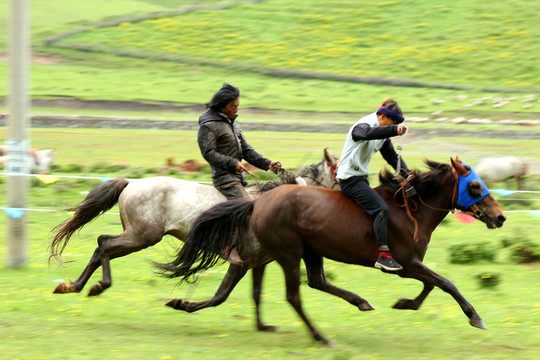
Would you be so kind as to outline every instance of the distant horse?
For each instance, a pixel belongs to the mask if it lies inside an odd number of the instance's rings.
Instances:
[[[505,180],[511,178],[515,178],[517,183],[518,189],[522,190],[522,178],[527,172],[527,165],[518,158],[510,156],[494,158],[484,158],[474,167],[479,176],[488,184],[497,181]]]
[[[49,173],[56,156],[56,153],[54,149],[49,149],[37,150],[33,149],[28,152],[26,159],[29,169],[30,173],[35,174],[44,174]],[[0,146],[0,167],[4,166],[8,163],[9,159],[8,150],[8,146]]]
[[[72,235],[88,223],[111,208],[118,202],[121,221],[124,231],[118,235],[100,235],[97,240],[98,246],[82,274],[74,281],[59,284],[54,292],[61,293],[80,292],[94,272],[102,265],[103,277],[89,292],[89,296],[99,295],[112,284],[109,260],[130,254],[156,244],[167,234],[171,235],[181,240],[185,239],[192,221],[203,211],[216,204],[227,200],[215,187],[169,177],[152,177],[150,178],[129,180],[121,178],[106,182],[93,189],[81,203],[71,210],[75,212],[73,216],[57,226],[52,230],[57,232],[51,244],[51,258],[55,258],[61,262],[61,255]],[[231,265],[220,287],[220,294],[225,289],[229,294],[249,269],[253,268],[253,290],[257,313],[257,323],[260,330],[274,329],[261,324],[259,316],[259,304],[262,279],[265,265],[272,259],[260,254],[260,245],[253,239],[251,247],[246,246],[241,254],[244,261],[244,266]],[[272,182],[261,185],[260,191],[264,192],[283,183],[297,182],[303,185],[314,185],[330,188],[338,186],[335,177],[336,158],[326,147],[323,159],[317,163],[301,168],[297,178],[287,178],[279,182]],[[260,195],[257,186],[248,186],[248,190],[255,198]],[[225,300],[217,297],[205,305],[212,306]]]
[[[375,309],[365,299],[353,293],[330,284],[326,278],[323,267],[323,257],[347,263],[373,267],[377,259],[377,246],[370,218],[363,210],[339,191],[310,187],[294,187],[286,185],[275,189],[252,201],[239,199],[219,204],[202,213],[194,222],[183,247],[173,262],[158,265],[169,277],[180,277],[185,281],[199,271],[207,269],[215,263],[219,253],[238,236],[241,249],[242,238],[252,231],[264,250],[281,265],[285,274],[287,299],[303,320],[315,339],[324,343],[329,343],[312,325],[302,310],[299,292],[301,259],[305,263],[309,286],[340,297],[363,311]],[[471,304],[464,298],[450,281],[437,274],[422,263],[432,233],[448,212],[456,208],[468,210],[490,228],[501,227],[506,219],[499,205],[472,170],[457,159],[450,165],[426,161],[431,170],[427,172],[414,171],[405,182],[398,184],[388,171],[380,174],[381,186],[375,188],[389,206],[389,232],[388,243],[394,257],[404,268],[396,273],[402,277],[417,279],[424,284],[424,290],[414,299],[400,299],[393,308],[417,310],[435,285],[451,294],[468,317],[472,326],[486,328]],[[171,300],[172,304],[182,300]]]

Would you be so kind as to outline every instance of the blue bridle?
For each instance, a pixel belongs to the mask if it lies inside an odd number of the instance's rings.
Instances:
[[[461,164],[471,170],[468,175],[464,176],[460,174],[458,182],[459,183],[457,203],[456,204],[456,208],[460,210],[467,210],[473,205],[477,203],[487,196],[490,192],[489,190],[480,177],[472,168],[472,167],[464,163]],[[472,196],[470,188],[470,183],[475,180],[477,181],[482,185],[484,192],[479,196]]]

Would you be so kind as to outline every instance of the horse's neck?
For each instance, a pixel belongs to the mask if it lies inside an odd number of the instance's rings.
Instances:
[[[424,228],[425,233],[426,232],[432,233],[448,214],[452,210],[450,205],[452,201],[453,189],[448,194],[448,190],[441,187],[430,196],[426,197],[419,196],[418,210],[415,216]]]

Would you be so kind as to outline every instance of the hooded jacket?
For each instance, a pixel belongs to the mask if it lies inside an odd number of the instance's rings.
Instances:
[[[244,159],[249,163],[261,169],[268,170],[271,161],[258,153],[249,145],[236,119],[230,119],[220,112],[210,109],[199,118],[198,144],[204,159],[211,165],[213,182],[216,187],[225,185],[234,182],[240,182],[245,186],[247,183],[244,173],[236,172],[237,163]]]

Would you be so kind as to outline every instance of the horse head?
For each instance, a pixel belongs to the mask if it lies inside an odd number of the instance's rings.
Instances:
[[[327,147],[323,152],[324,157],[320,162],[301,168],[298,175],[296,182],[301,185],[309,185],[332,189],[340,190],[339,184],[336,178],[336,168],[339,162],[338,157],[334,156]]]
[[[456,180],[455,189],[455,196],[457,196],[454,204],[455,208],[463,211],[484,222],[489,229],[502,227],[506,217],[497,201],[494,198],[485,184],[472,167],[464,163],[457,157],[455,160],[451,158],[451,162],[454,172]]]

